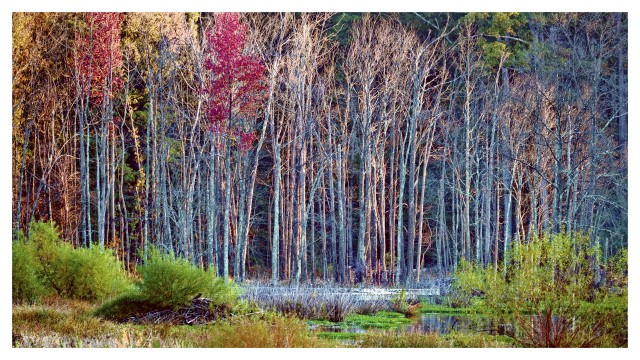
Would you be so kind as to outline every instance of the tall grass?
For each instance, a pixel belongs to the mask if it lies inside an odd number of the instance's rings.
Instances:
[[[209,341],[202,344],[206,347],[258,348],[294,348],[327,347],[326,343],[311,333],[306,323],[297,318],[278,315],[267,315],[263,317],[242,317],[231,319],[211,329],[211,335]]]
[[[303,287],[295,288],[279,287],[275,288],[261,287],[248,287],[243,297],[249,301],[258,305],[261,309],[273,311],[286,315],[292,315],[304,319],[328,320],[334,322],[342,322],[347,315],[355,313],[364,314],[370,314],[391,308],[390,301],[380,297],[363,298],[363,294],[343,288],[312,288]]]
[[[271,313],[238,316],[206,325],[184,326],[174,326],[163,324],[138,326],[127,323],[120,324],[100,319],[91,315],[92,304],[58,298],[36,306],[15,305],[12,314],[13,347],[203,347],[326,347],[327,343],[310,332],[305,322],[297,318],[286,317]]]
[[[410,332],[398,333],[394,331],[373,331],[365,334],[358,346],[365,348],[373,347],[376,348],[491,348],[514,347],[514,342],[504,341],[499,337],[478,333],[471,333],[453,332],[445,335],[441,335],[436,333],[428,333]]]

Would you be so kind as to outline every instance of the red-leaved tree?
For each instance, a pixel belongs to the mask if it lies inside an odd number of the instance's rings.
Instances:
[[[76,70],[81,84],[81,96],[86,96],[88,92],[91,103],[101,105],[106,95],[111,99],[123,88],[123,81],[120,74],[123,64],[123,60],[120,42],[120,35],[124,17],[123,13],[96,12],[83,14],[83,18],[86,28],[76,32],[75,53]]]
[[[90,203],[92,195],[89,178],[89,144],[85,141],[92,136],[91,127],[95,129],[96,142],[94,144],[96,171],[95,178],[98,242],[103,248],[106,240],[106,229],[109,223],[107,218],[109,190],[115,187],[113,172],[115,168],[113,160],[115,151],[116,141],[113,136],[115,128],[114,119],[114,98],[122,91],[123,83],[121,73],[123,65],[123,59],[120,42],[121,30],[124,17],[124,13],[87,13],[82,15],[83,25],[76,31],[73,57],[69,60],[73,63],[76,98],[76,112],[78,119],[79,139],[81,223],[80,228],[83,244],[88,245],[92,242],[91,235]],[[114,221],[111,221],[111,236],[115,233]],[[107,157],[110,148],[112,156]],[[114,206],[111,205],[112,219]],[[93,107],[94,111],[89,111]]]
[[[266,87],[265,80],[265,67],[258,59],[244,52],[245,48],[247,27],[239,21],[239,13],[222,13],[216,15],[214,29],[206,33],[207,42],[210,50],[205,62],[205,69],[209,71],[211,77],[205,90],[209,98],[208,107],[208,117],[213,131],[237,138],[238,149],[244,151],[250,148],[256,137],[251,130],[249,119],[255,116],[257,110],[264,100]]]
[[[250,215],[253,183],[251,179],[247,187],[248,156],[247,152],[253,145],[256,138],[252,130],[253,122],[258,110],[265,98],[265,67],[260,61],[245,52],[247,27],[240,23],[238,13],[223,13],[216,15],[214,29],[206,33],[208,51],[205,62],[205,68],[210,75],[204,92],[208,99],[207,114],[213,132],[226,140],[220,144],[224,149],[224,178],[225,188],[223,225],[222,276],[226,280],[229,274],[229,254],[231,215],[231,190],[232,185],[231,148],[235,144],[237,154],[235,163],[237,176],[235,180],[237,198],[234,202],[236,204],[237,224],[235,247],[234,276],[243,279],[247,238],[247,230],[250,225]]]

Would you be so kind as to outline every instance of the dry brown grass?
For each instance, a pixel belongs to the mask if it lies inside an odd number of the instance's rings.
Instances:
[[[269,314],[256,314],[249,316],[241,316],[207,325],[195,326],[173,326],[166,324],[148,325],[118,324],[92,316],[95,306],[85,302],[51,298],[38,305],[26,306],[14,306],[12,313],[12,331],[14,347],[191,347],[246,347],[259,348],[282,347],[326,347],[328,343],[310,332],[305,322],[298,319]]]
[[[207,328],[197,334],[191,333],[190,335],[194,341],[194,346],[203,347],[248,348],[304,348],[327,347],[329,343],[312,334],[305,322],[295,318],[271,315],[266,316],[238,317]],[[182,328],[177,331],[189,330]]]
[[[390,309],[390,302],[382,298],[368,299],[361,299],[362,295],[349,288],[334,289],[330,288],[309,288],[305,287],[293,288],[281,287],[277,288],[261,287],[250,287],[245,290],[244,298],[256,304],[263,310],[274,311],[284,315],[289,315],[304,319],[327,320],[334,322],[342,322],[347,315],[355,313],[362,314],[372,314],[379,311]]]

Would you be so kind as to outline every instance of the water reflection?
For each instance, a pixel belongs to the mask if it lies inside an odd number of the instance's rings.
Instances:
[[[441,334],[445,334],[455,330],[455,331],[466,330],[478,330],[479,322],[476,317],[447,314],[437,314],[421,314],[417,322],[409,326],[406,329],[414,332],[417,331],[425,333],[433,332]]]
[[[416,322],[404,329],[415,332],[417,331],[424,333],[434,332],[440,334],[446,334],[455,331],[467,331],[484,332],[493,335],[509,335],[513,333],[512,327],[492,318],[483,317],[474,315],[446,314],[433,313],[429,314],[421,314]]]
[[[508,334],[512,331],[511,329],[495,319],[483,317],[475,315],[454,314],[430,313],[417,316],[412,324],[398,327],[397,331],[403,331],[429,333],[447,334],[453,331],[465,331],[484,332],[493,335],[503,335]],[[312,325],[310,329],[326,332],[364,333],[368,330],[356,325],[349,326],[339,325],[330,326],[324,325]]]

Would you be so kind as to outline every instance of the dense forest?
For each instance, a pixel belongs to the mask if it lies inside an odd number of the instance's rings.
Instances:
[[[626,13],[166,13],[13,13],[12,30],[12,224],[14,237],[27,236],[33,221],[55,221],[62,237],[76,247],[112,248],[128,270],[134,270],[154,245],[234,280],[367,282],[412,285],[428,276],[450,274],[462,259],[498,269],[514,243],[525,243],[544,233],[584,233],[606,258],[627,247],[628,32]]]

